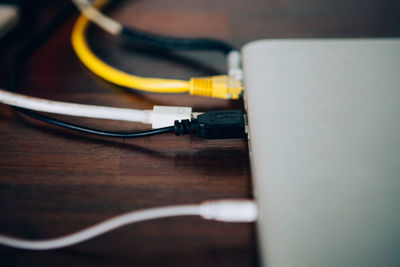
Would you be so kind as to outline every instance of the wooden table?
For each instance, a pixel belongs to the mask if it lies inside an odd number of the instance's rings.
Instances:
[[[251,198],[252,194],[247,144],[244,140],[205,140],[191,136],[178,137],[168,134],[139,139],[113,139],[90,136],[46,125],[16,114],[8,106],[0,105],[0,232],[27,238],[49,238],[76,231],[117,214],[142,208],[172,204],[195,203],[208,199],[231,198]],[[319,1],[303,0],[248,1],[174,0],[150,0],[146,1],[122,1],[110,11],[111,15],[125,24],[161,34],[181,36],[208,36],[226,40],[239,47],[249,41],[262,38],[357,37],[387,37],[400,35],[400,2],[396,0]],[[182,217],[151,221],[125,227],[84,243],[69,248],[42,252],[26,251],[0,247],[0,266],[49,266],[110,266],[121,265],[144,266],[258,266],[258,259],[255,227],[251,224],[229,224],[207,221],[194,217]],[[154,105],[188,105],[199,111],[242,108],[242,101],[231,101],[181,95],[163,95],[134,92],[114,86],[94,76],[76,58],[70,44],[70,33],[76,14],[68,20],[51,40],[38,50],[29,61],[20,80],[19,92],[51,99],[83,103],[138,108],[150,108]],[[202,76],[225,71],[225,59],[217,53],[181,53],[177,56],[160,55],[151,51],[137,50],[93,27],[88,36],[93,50],[107,62],[124,70],[139,75],[187,79],[193,76]],[[15,47],[28,38],[33,32],[28,22],[24,29],[2,41],[0,86],[5,88],[8,76],[8,65]],[[73,118],[57,116],[64,119],[106,129],[125,130],[146,129],[138,124]],[[34,28],[45,25],[66,1],[42,1],[41,16],[35,19]]]

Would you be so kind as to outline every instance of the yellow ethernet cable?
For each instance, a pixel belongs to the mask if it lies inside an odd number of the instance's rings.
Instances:
[[[188,81],[181,80],[143,77],[132,75],[117,69],[107,64],[96,56],[89,47],[85,36],[89,24],[89,20],[86,16],[88,13],[83,12],[74,25],[71,38],[73,48],[77,56],[86,67],[94,73],[105,80],[120,86],[149,92],[162,93],[181,93],[188,92],[192,95],[196,95],[227,99],[239,99],[243,89],[241,81],[232,76],[225,75],[197,78],[192,78]],[[108,2],[107,0],[97,0],[94,4],[96,8],[100,8]]]
[[[189,81],[151,78],[146,78],[133,75],[127,73],[116,69],[101,60],[92,52],[87,43],[85,36],[89,21],[84,15],[81,15],[75,23],[72,33],[72,45],[75,52],[84,65],[94,73],[104,79],[114,84],[126,87],[150,92],[169,93],[180,93],[189,91]],[[102,0],[100,1],[96,1],[96,6],[102,6],[109,1]]]

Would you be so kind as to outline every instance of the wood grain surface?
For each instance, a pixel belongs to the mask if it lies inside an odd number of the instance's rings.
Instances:
[[[76,231],[117,214],[141,208],[172,204],[195,203],[208,199],[252,197],[252,192],[247,144],[244,140],[205,140],[191,136],[178,137],[168,134],[139,139],[113,139],[89,136],[39,123],[18,115],[7,106],[0,104],[0,233],[34,239],[49,238]],[[161,34],[181,36],[206,36],[224,39],[239,47],[249,41],[261,38],[369,37],[391,37],[400,35],[400,2],[396,0],[358,0],[354,1],[306,0],[253,0],[249,1],[229,0],[214,1],[208,0],[142,0],[138,1],[121,1],[109,12],[112,16],[127,25]],[[151,221],[125,227],[89,241],[69,248],[43,252],[23,251],[0,246],[0,266],[259,266],[255,226],[251,224],[228,224],[206,221],[193,217],[182,217]],[[70,32],[77,15],[75,13],[44,46],[37,50],[29,61],[19,82],[19,91],[32,95],[56,100],[134,108],[150,108],[154,105],[192,105],[196,111],[242,108],[242,102],[177,95],[145,94],[116,87],[96,77],[83,67],[73,52],[70,43]],[[123,70],[140,75],[187,79],[193,76],[202,76],[225,71],[224,57],[215,53],[182,53],[171,55],[136,49],[131,45],[122,42],[93,27],[89,32],[88,37],[93,50],[107,62]],[[34,19],[35,23],[1,40],[1,88],[6,87],[9,64],[16,47],[25,41],[39,28],[51,22],[51,18],[67,1],[42,1],[41,14]],[[140,124],[62,117],[70,121],[106,129],[125,130],[148,129]]]

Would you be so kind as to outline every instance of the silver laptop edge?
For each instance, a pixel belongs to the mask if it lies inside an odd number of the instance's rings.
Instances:
[[[328,40],[261,40],[246,44],[242,50],[249,125],[249,145],[254,193],[260,208],[260,217],[257,228],[263,265],[272,267],[283,266],[400,266],[400,39],[332,39]]]

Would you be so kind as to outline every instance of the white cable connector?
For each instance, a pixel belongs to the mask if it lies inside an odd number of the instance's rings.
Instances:
[[[45,250],[61,248],[77,244],[113,230],[126,225],[148,220],[168,217],[183,216],[191,216],[198,215],[205,219],[227,222],[254,222],[257,218],[257,208],[255,202],[251,200],[238,200],[224,200],[208,201],[195,205],[182,205],[145,209],[126,213],[112,218],[80,231],[72,234],[57,238],[44,240],[28,240],[2,235],[0,235],[0,244],[3,245],[21,249],[40,250]]]
[[[204,219],[220,221],[227,222],[254,222],[257,218],[258,214],[257,207],[254,201],[248,200],[236,199],[238,200],[229,200],[207,201],[203,202],[200,206],[200,214]]]
[[[115,120],[135,122],[139,122],[153,125],[153,128],[158,128],[162,127],[173,126],[175,120],[191,119],[192,107],[154,106],[154,110],[142,110],[123,108],[101,106],[72,103],[48,100],[10,92],[0,89],[0,103],[41,112],[51,113],[64,115],[75,116],[90,118]]]
[[[108,32],[113,35],[118,35],[121,31],[123,27],[120,23],[104,15],[87,0],[72,0],[73,2],[84,16],[94,23],[96,24],[104,30]]]
[[[228,75],[232,77],[233,77],[239,81],[242,81],[243,79],[243,71],[241,65],[241,53],[237,50],[233,50],[227,55],[227,59]]]
[[[155,106],[153,107],[152,118],[152,127],[153,129],[165,127],[174,125],[175,120],[181,120],[188,119],[190,120],[192,116],[192,109],[191,107],[187,107],[165,106]]]

